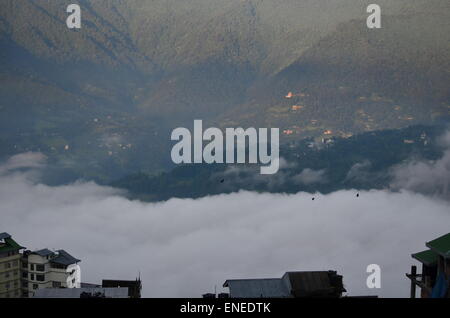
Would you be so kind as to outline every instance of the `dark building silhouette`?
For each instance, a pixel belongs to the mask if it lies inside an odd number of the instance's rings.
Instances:
[[[140,278],[136,278],[136,280],[103,280],[102,283],[102,287],[104,288],[123,287],[127,287],[128,289],[128,296],[131,298],[141,298],[141,294],[142,284]]]
[[[422,264],[422,272],[418,274],[416,265],[411,267],[411,272],[405,275],[411,280],[410,297],[415,299],[417,286],[421,289],[421,298],[450,298],[450,232],[425,244],[428,249],[411,255],[411,256]]]
[[[301,272],[287,272],[280,278],[248,279],[239,279],[227,280],[222,287],[228,287],[230,292],[229,295],[230,298],[303,298],[307,297],[322,298],[338,298],[342,297],[342,293],[346,291],[343,285],[343,277],[335,271],[305,271]]]

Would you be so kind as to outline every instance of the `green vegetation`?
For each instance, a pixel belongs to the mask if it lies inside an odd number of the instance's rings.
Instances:
[[[365,27],[365,8],[370,1],[351,0],[331,1],[303,0],[268,1],[178,0],[79,0],[82,10],[82,30],[70,30],[65,26],[66,8],[71,1],[1,0],[0,5],[0,160],[23,151],[42,151],[56,168],[50,183],[68,182],[74,178],[93,179],[103,183],[140,171],[152,175],[170,169],[170,131],[178,126],[186,127],[196,119],[203,119],[206,125],[222,127],[277,127],[288,132],[282,139],[286,144],[307,138],[342,137],[369,131],[400,128],[415,124],[429,124],[449,119],[449,14],[447,0],[379,0],[383,10],[383,29],[374,31]],[[285,98],[289,91],[294,93],[293,98]],[[293,111],[295,105],[305,106]]]
[[[328,193],[343,189],[357,189],[364,190],[388,188],[391,178],[390,170],[395,166],[413,158],[432,160],[440,158],[443,150],[434,141],[444,131],[443,127],[412,126],[401,130],[389,130],[362,134],[347,139],[339,138],[331,139],[328,144],[317,144],[312,148],[313,141],[308,139],[290,144],[280,150],[280,154],[287,163],[277,174],[269,176],[260,175],[256,166],[229,165],[187,165],[176,167],[172,171],[155,176],[150,176],[144,173],[133,174],[112,183],[113,186],[126,189],[131,197],[151,201],[167,200],[174,197],[185,198],[196,198],[215,194],[236,192],[240,190],[281,193],[296,193],[302,191]],[[312,179],[304,170],[312,172]]]

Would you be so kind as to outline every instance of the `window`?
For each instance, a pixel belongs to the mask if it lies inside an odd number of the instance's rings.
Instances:
[[[16,260],[14,261],[13,262],[13,266],[18,266],[18,261]]]
[[[44,272],[45,270],[45,265],[36,265],[36,271]]]
[[[34,271],[34,264],[30,264],[30,270]]]
[[[26,278],[24,279],[28,278],[28,273],[26,272],[22,272],[22,278]]]
[[[36,280],[41,282],[45,281],[45,275],[36,275]]]
[[[28,282],[24,281],[22,283],[22,287],[27,288],[28,288]]]
[[[34,274],[30,274],[30,280],[34,280],[35,278],[34,279]]]
[[[50,264],[51,268],[60,269],[66,269],[66,266],[58,264],[52,263]]]
[[[61,286],[61,282],[52,282],[52,287],[55,288],[61,288],[62,284]]]
[[[33,284],[33,288],[34,290],[38,289],[38,284]]]

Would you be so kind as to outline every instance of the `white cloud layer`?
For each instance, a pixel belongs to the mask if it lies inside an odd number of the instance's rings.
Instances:
[[[353,191],[340,191],[311,200],[311,195],[303,193],[295,195],[241,193],[190,200],[173,199],[164,203],[153,204],[127,200],[115,190],[90,183],[79,183],[67,186],[51,187],[30,181],[27,173],[13,173],[0,175],[0,232],[7,231],[22,244],[31,249],[44,248],[63,248],[82,260],[81,264],[83,281],[96,283],[104,279],[134,279],[140,271],[146,297],[200,297],[202,293],[214,291],[214,284],[221,290],[221,285],[226,279],[237,278],[280,277],[285,271],[306,270],[335,270],[344,275],[344,282],[350,295],[378,295],[388,297],[408,297],[409,285],[405,274],[414,263],[409,254],[426,249],[423,243],[450,231],[450,211],[448,202],[405,191],[397,193],[382,191],[362,192],[358,199]],[[380,264],[382,271],[382,289],[369,291],[366,286],[366,266],[373,263]]]
[[[415,160],[396,166],[391,172],[393,179],[391,186],[394,189],[404,189],[432,196],[440,197],[450,201],[450,131],[447,131],[444,135],[440,137],[438,141],[445,150],[442,157],[440,159],[428,162]]]

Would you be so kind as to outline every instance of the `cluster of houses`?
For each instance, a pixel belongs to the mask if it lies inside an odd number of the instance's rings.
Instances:
[[[79,260],[64,250],[54,250],[44,249],[33,251],[28,250],[19,244],[7,233],[0,233],[0,298],[140,298],[142,286],[140,278],[133,280],[103,280],[101,284],[91,284],[81,282],[79,266]],[[213,294],[204,294],[202,298],[341,298],[346,291],[343,282],[343,277],[335,271],[305,271],[301,272],[287,272],[280,278],[246,279],[227,279],[222,286],[229,289],[229,293]],[[418,286],[422,298],[450,298],[450,232],[425,244],[428,249],[412,254],[413,258],[421,263],[420,273],[415,265],[411,267],[411,273],[405,274],[411,282],[410,298],[415,298]]]
[[[338,275],[336,271],[305,271],[303,272],[287,272],[280,278],[246,279],[234,279],[226,280],[222,287],[229,288],[229,293],[220,293],[217,298],[309,298],[313,297],[328,298],[340,298],[346,292],[343,282],[343,276]],[[215,298],[215,294],[204,294],[202,298]]]
[[[203,298],[317,298],[341,298],[346,291],[343,284],[343,277],[335,271],[305,271],[301,272],[287,272],[280,278],[246,279],[237,279],[227,280],[223,286],[229,288],[229,293],[222,293],[218,295],[212,294],[204,294]],[[415,265],[411,267],[411,273],[405,274],[411,281],[410,298],[416,298],[416,287],[420,288],[420,294],[421,298],[450,298],[450,232],[425,244],[428,249],[411,255],[413,258],[421,263],[421,271],[419,274]]]
[[[131,281],[117,280],[103,280],[101,284],[90,284],[82,283],[79,264],[80,260],[74,257],[63,249],[53,251],[46,248],[33,251],[28,250],[19,244],[7,233],[0,233],[0,298],[93,298],[97,297],[112,298],[140,298],[142,285],[140,278]]]

